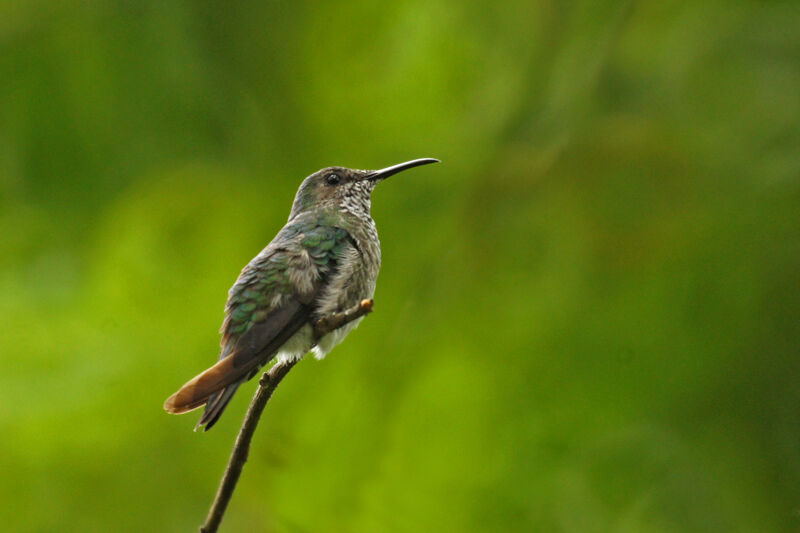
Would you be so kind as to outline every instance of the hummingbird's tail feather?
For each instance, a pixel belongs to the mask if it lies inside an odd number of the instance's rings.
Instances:
[[[217,392],[210,396],[206,404],[205,411],[195,427],[196,432],[201,426],[205,426],[203,431],[207,431],[215,425],[240,385],[245,381],[243,380],[232,384]]]
[[[234,357],[226,357],[210,368],[193,378],[165,401],[163,409],[172,414],[182,414],[198,408],[208,403],[210,398],[233,383],[238,381],[252,369],[250,368],[234,367]],[[231,396],[237,387],[229,387]]]
[[[206,405],[206,410],[199,423],[209,429],[217,420],[240,384],[254,377],[260,369],[272,359],[279,348],[306,323],[311,312],[309,307],[292,298],[266,315],[242,335],[232,340],[226,332],[223,337],[223,356],[216,364],[190,380],[164,402],[164,407],[167,412],[173,414],[182,414]]]

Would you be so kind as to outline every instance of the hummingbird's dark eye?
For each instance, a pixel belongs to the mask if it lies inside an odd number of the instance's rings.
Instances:
[[[332,174],[328,174],[325,178],[326,183],[330,185],[335,185],[339,184],[340,180],[340,176],[334,173],[330,173]]]

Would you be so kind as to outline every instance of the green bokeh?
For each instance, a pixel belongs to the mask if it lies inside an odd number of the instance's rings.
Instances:
[[[293,532],[541,531],[546,532],[797,531],[800,527],[800,5],[796,2],[463,2],[459,1],[214,3],[185,1],[99,2],[0,1],[0,480],[0,523],[5,531],[192,531],[203,521],[255,383],[243,387],[218,425],[206,435],[191,432],[197,416],[169,417],[160,408],[166,395],[215,360],[225,294],[241,268],[281,228],[301,177],[330,164],[372,169],[418,157],[438,157],[443,163],[398,175],[375,191],[373,214],[381,233],[384,261],[373,315],[322,363],[307,359],[290,374],[268,407],[222,530]]]

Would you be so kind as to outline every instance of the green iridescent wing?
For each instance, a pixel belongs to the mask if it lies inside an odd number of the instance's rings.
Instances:
[[[279,308],[286,305],[293,299],[307,306],[313,302],[319,290],[336,266],[337,261],[346,246],[352,241],[346,230],[335,227],[309,224],[289,226],[277,236],[275,241],[284,245],[271,250],[272,244],[246,267],[229,293],[226,321],[223,326],[223,348],[232,341],[239,344],[261,323],[268,322],[272,314]]]

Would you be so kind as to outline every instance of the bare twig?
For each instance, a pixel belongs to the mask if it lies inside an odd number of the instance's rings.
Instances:
[[[218,490],[204,525],[200,529],[200,533],[211,533],[216,532],[218,528],[237,483],[243,467],[248,457],[251,441],[261,415],[269,399],[277,386],[297,362],[292,361],[284,364],[275,364],[269,371],[264,373],[259,382],[259,386],[251,402],[241,428],[237,437],[229,460]]]
[[[268,371],[264,373],[259,381],[259,386],[251,402],[237,437],[230,457],[217,492],[204,525],[200,529],[200,533],[215,533],[218,529],[249,454],[250,444],[261,415],[274,391],[282,380],[286,376],[297,361],[293,361],[281,364],[276,364]],[[371,312],[373,308],[373,299],[362,301],[348,310],[323,317],[314,323],[314,339],[318,340],[328,333]]]
[[[358,304],[349,309],[342,312],[322,317],[314,324],[314,332],[315,340],[318,340],[328,333],[346,324],[364,316],[373,310],[373,298],[367,300],[363,300]]]

